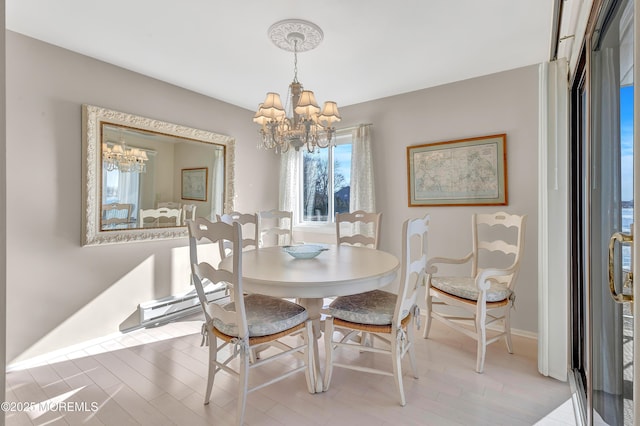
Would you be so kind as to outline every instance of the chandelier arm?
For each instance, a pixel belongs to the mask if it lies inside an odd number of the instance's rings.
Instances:
[[[330,145],[331,144],[329,139],[325,140],[328,142],[325,144],[323,144],[319,141],[322,139],[319,139],[317,143],[317,146],[320,148],[328,148]]]

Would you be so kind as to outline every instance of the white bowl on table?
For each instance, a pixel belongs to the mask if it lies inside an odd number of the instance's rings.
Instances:
[[[283,250],[293,257],[297,259],[310,259],[314,258],[319,255],[323,251],[329,250],[326,246],[314,244],[301,244],[299,245],[295,245],[283,246]]]

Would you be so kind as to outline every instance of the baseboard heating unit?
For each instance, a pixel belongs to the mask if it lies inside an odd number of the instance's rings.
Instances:
[[[138,305],[139,322],[139,327],[146,327],[159,325],[168,322],[199,312],[201,309],[199,300],[195,289],[180,295],[174,295],[142,303]],[[205,288],[205,293],[208,301],[213,302],[221,302],[229,298],[224,287],[210,285]]]

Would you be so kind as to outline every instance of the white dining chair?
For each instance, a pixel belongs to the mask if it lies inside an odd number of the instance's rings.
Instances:
[[[381,223],[382,213],[366,212],[362,210],[346,213],[336,213],[335,217],[336,237],[336,241],[337,245],[348,245],[368,247],[376,249],[379,247],[379,238]],[[361,340],[363,344],[368,344],[369,340],[367,333],[362,333]],[[328,305],[335,298],[325,298],[323,311],[326,311]]]
[[[414,344],[414,325],[412,320],[417,320],[418,312],[416,303],[419,288],[423,285],[426,273],[427,251],[427,238],[429,223],[429,214],[421,218],[404,221],[402,232],[402,271],[397,293],[378,290],[357,294],[337,297],[329,306],[328,312],[330,316],[325,320],[325,365],[324,390],[329,390],[334,368],[339,367],[363,372],[394,376],[401,406],[406,405],[402,369],[402,359],[408,352],[414,379],[417,378]],[[341,349],[349,349],[354,351],[388,355],[391,359],[391,368],[379,368],[369,357],[365,363],[360,357],[339,359],[335,352]],[[368,333],[372,338],[372,345],[361,345],[354,336],[363,332]]]
[[[259,211],[257,214],[259,246],[264,247],[282,245],[289,245],[293,243],[293,215],[291,211],[283,211],[274,209],[266,211]]]
[[[243,239],[240,223],[210,222],[202,217],[188,223],[190,255],[192,278],[205,318],[202,330],[203,337],[209,347],[209,362],[204,404],[209,403],[216,374],[223,371],[238,379],[238,397],[236,419],[237,426],[243,424],[247,397],[249,393],[289,377],[299,372],[304,372],[309,393],[315,392],[315,380],[313,351],[310,346],[312,339],[312,324],[305,307],[280,298],[257,294],[245,294],[242,285],[242,252],[239,248]],[[206,261],[199,261],[198,242],[206,244],[217,244],[220,239],[231,241],[234,249],[231,270],[219,269]],[[224,283],[229,286],[233,294],[232,302],[222,304],[208,301],[204,292],[203,282]],[[255,369],[273,361],[280,366],[268,370],[275,376],[262,377],[257,384],[249,385],[249,373]],[[252,354],[266,347],[271,347],[266,356],[256,359]],[[284,357],[289,357],[294,360],[286,363]],[[303,339],[292,336],[302,333]],[[231,363],[237,356],[239,364]]]
[[[427,267],[426,300],[424,338],[428,337],[432,318],[437,320],[477,341],[476,371],[481,374],[484,370],[486,346],[504,337],[509,354],[513,352],[512,347],[510,327],[510,312],[515,299],[515,287],[524,248],[524,239],[526,223],[526,215],[517,215],[498,212],[494,213],[472,215],[472,250],[465,257],[457,258],[434,257],[428,261]],[[470,273],[444,276],[438,274],[438,264],[461,265],[470,264]],[[495,322],[498,326],[502,321],[502,330],[494,333],[488,338],[488,325]],[[455,307],[456,311],[451,312],[451,307]]]
[[[133,210],[133,204],[123,203],[112,203],[110,204],[103,204],[102,209],[102,227],[108,227],[122,225],[130,223]]]
[[[335,218],[336,230],[336,240],[338,245],[345,244],[363,246],[375,248],[379,248],[379,238],[382,213],[365,212],[361,210],[348,213],[337,213]]]

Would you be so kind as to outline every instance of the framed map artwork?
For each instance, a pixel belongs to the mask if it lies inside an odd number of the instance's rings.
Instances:
[[[487,205],[508,205],[507,186],[506,140],[506,133],[486,136],[426,144],[407,147],[408,189],[409,207],[426,206],[464,206]]]
[[[204,167],[202,168],[196,168],[182,169],[181,186],[181,199],[186,200],[207,201],[208,172],[208,168]]]

